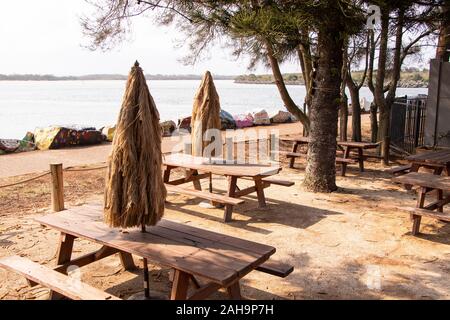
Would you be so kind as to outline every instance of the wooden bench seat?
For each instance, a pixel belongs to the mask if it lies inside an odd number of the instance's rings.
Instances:
[[[291,181],[285,180],[276,179],[269,177],[265,178],[263,178],[262,181],[271,184],[287,187],[291,187],[291,186],[295,185],[295,183]]]
[[[450,214],[443,213],[429,210],[424,208],[425,209],[419,208],[410,208],[409,211],[410,211],[412,215],[423,216],[424,216],[435,219],[450,222]]]
[[[347,158],[336,157],[336,163],[341,165],[341,176],[344,177],[345,177],[348,163],[349,164],[355,164],[359,162],[355,159]]]
[[[17,256],[12,256],[10,257],[5,257],[0,259],[0,265],[6,269],[19,274],[31,281],[37,283],[73,300],[121,300],[115,296],[100,290],[80,281],[76,281],[68,276],[48,268],[23,257]]]
[[[345,176],[348,164],[357,164],[358,162],[357,160],[352,158],[348,158],[336,157],[336,163],[341,165],[341,176]],[[304,158],[308,157],[306,153],[293,152],[283,151],[279,151],[278,153],[286,156],[289,159]]]
[[[307,154],[306,153],[290,152],[286,152],[280,151],[279,154],[283,154],[284,155],[288,158],[306,158]]]
[[[450,222],[450,214],[448,214],[440,212],[433,211],[425,208],[409,208],[408,212],[409,211],[413,220],[412,235],[416,235],[419,234],[420,225],[421,223],[421,219],[423,216],[434,219],[447,222]]]
[[[286,180],[275,179],[271,177],[267,177],[262,179],[261,180],[266,183],[271,184],[287,187],[291,187],[291,186],[295,185],[295,182],[290,181]],[[240,179],[253,181],[253,179],[249,177],[241,177]]]
[[[238,198],[234,198],[203,191],[190,189],[182,187],[169,184],[165,184],[167,191],[170,192],[187,195],[196,197],[211,201],[225,205],[238,205],[244,203],[244,200]]]
[[[413,164],[406,164],[408,165],[404,165],[388,169],[386,172],[395,175],[399,175],[409,173],[411,169],[412,165]]]
[[[257,267],[256,270],[276,276],[284,278],[288,276],[289,274],[293,272],[294,268],[292,265],[290,265],[276,261],[272,260],[269,260]]]

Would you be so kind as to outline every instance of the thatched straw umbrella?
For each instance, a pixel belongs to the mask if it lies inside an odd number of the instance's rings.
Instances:
[[[166,192],[161,173],[162,158],[161,147],[161,131],[159,123],[159,115],[153,99],[149,92],[143,72],[137,61],[130,71],[117,124],[116,133],[113,140],[113,148],[109,159],[105,193],[104,214],[105,221],[112,227],[132,228],[140,225],[144,233],[146,225],[155,225],[163,216]],[[149,297],[148,286],[148,270],[146,258],[144,260],[144,276],[146,283],[146,296]]]
[[[211,142],[204,141],[204,133],[209,129],[221,129],[220,112],[220,103],[218,94],[215,87],[211,74],[208,70],[203,77],[201,84],[196,94],[194,99],[191,123],[192,127],[191,135],[192,145],[192,154],[195,156],[202,156],[204,148]],[[220,135],[218,138],[221,139]]]

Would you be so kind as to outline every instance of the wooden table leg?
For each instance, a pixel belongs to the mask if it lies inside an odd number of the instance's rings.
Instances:
[[[60,241],[57,254],[57,265],[65,264],[66,263],[70,261],[74,243],[75,237],[71,235],[63,233],[61,233],[60,237]]]
[[[293,157],[290,159],[289,168],[294,168],[295,160],[297,158]],[[292,151],[294,153],[296,153],[298,149],[299,144],[298,142],[294,142],[293,148]]]
[[[119,251],[119,255],[121,263],[125,270],[130,271],[130,270],[134,270],[137,268],[135,264],[133,259],[132,254],[125,252],[121,251],[120,253]]]
[[[188,289],[189,285],[190,275],[186,273],[179,270],[175,270],[174,277],[171,294],[171,300],[186,300],[187,298]]]
[[[443,190],[438,189],[437,191],[436,189],[437,197],[437,201],[443,200]],[[437,212],[443,213],[443,206],[441,206],[437,208]]]
[[[77,238],[69,234],[61,233],[60,238],[60,240],[56,257],[57,258],[56,263],[58,265],[66,264],[70,262],[73,249],[74,240]],[[54,291],[50,291],[50,295],[49,296],[50,300],[59,300],[65,297],[63,297],[63,296],[58,293]],[[65,273],[67,272],[62,272]]]
[[[411,218],[413,222],[412,231],[412,235],[416,235],[419,234],[419,231],[422,217],[418,215],[411,214]],[[426,194],[428,190],[424,187],[422,187],[418,189],[418,197],[416,207],[418,208],[422,208],[424,207]]]
[[[227,286],[227,290],[230,300],[241,300],[242,298],[241,294],[239,280],[228,287]]]
[[[163,177],[163,181],[164,183],[168,183],[170,180],[171,167],[166,167],[166,169],[164,171]]]
[[[420,168],[420,165],[416,163],[412,163],[410,171],[411,173],[414,172],[418,172]],[[405,189],[408,190],[412,190],[413,185],[405,185]]]
[[[364,170],[364,155],[363,150],[362,148],[358,148],[358,160],[359,164],[360,172],[364,172],[365,168]]]
[[[349,146],[345,146],[344,149],[344,159],[345,159],[349,158],[351,149]]]
[[[257,193],[258,203],[260,208],[266,207],[266,203],[264,191],[264,184],[260,178],[256,178],[254,179],[256,192]]]
[[[229,176],[228,179],[228,187],[227,196],[232,197],[234,197],[237,186],[237,177],[233,176]],[[225,204],[224,215],[224,222],[229,222],[233,219],[232,218],[233,205],[227,204],[226,206]]]
[[[415,236],[419,234],[419,232],[421,221],[422,216],[412,214],[413,224],[412,231],[412,235]]]
[[[193,170],[192,173],[193,179],[194,177],[193,183],[195,191],[196,190],[202,191],[200,190],[202,190],[200,181],[197,179],[195,179],[197,175],[198,176],[199,175],[197,170]]]

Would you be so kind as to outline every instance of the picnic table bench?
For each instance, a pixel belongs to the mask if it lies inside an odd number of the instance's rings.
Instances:
[[[18,256],[12,256],[10,257],[4,257],[0,259],[0,266],[6,269],[19,274],[23,276],[34,284],[40,284],[64,296],[73,300],[121,300],[115,296],[100,290],[80,281],[75,282],[68,276],[25,258]]]
[[[422,216],[426,216],[432,218],[444,221],[450,221],[450,215],[443,213],[443,207],[450,202],[450,196],[444,196],[444,191],[450,191],[450,177],[444,177],[432,174],[412,172],[401,176],[395,177],[392,180],[397,183],[412,186],[418,186],[418,195],[416,207],[409,209],[413,222],[412,235],[418,235]],[[436,193],[436,200],[425,206],[426,195],[432,191]]]
[[[177,191],[181,193],[188,194],[225,205],[223,220],[227,222],[232,220],[233,205],[237,205],[229,198],[238,198],[256,192],[258,200],[259,207],[266,207],[266,202],[264,189],[274,184],[282,186],[293,186],[292,182],[274,179],[271,176],[278,174],[281,170],[281,166],[270,164],[251,164],[229,163],[222,159],[213,158],[211,159],[184,154],[170,154],[163,158],[163,163],[165,167],[163,175],[165,184],[177,186],[192,182],[197,192],[181,187]],[[201,192],[200,179],[211,178],[211,175],[226,176],[228,185],[225,198],[216,197],[212,192]],[[173,180],[170,179],[172,170],[178,168],[183,168],[186,172],[185,177]],[[241,190],[237,185],[238,179],[253,181],[255,185]]]
[[[347,166],[350,164],[354,164],[358,163],[355,159],[347,158],[336,157],[336,164],[339,164],[341,167],[341,176],[344,177],[346,176]],[[307,154],[306,153],[292,152],[287,152],[281,151],[278,153],[286,156],[286,158],[291,159],[290,162],[290,167],[293,168],[293,166],[292,162],[297,158],[306,158]]]
[[[450,149],[446,149],[442,150],[430,152],[427,152],[410,156],[406,158],[411,164],[410,172],[418,172],[421,167],[425,167],[434,170],[434,174],[439,175],[445,170],[447,176],[450,176]]]
[[[354,164],[358,163],[361,172],[365,171],[364,170],[364,161],[368,156],[364,154],[364,150],[375,149],[380,145],[376,143],[363,142],[343,141],[337,141],[337,147],[343,151],[343,157],[336,157],[336,163],[342,164],[341,175],[345,177],[346,170],[348,164]],[[281,139],[287,141],[292,141],[293,143],[292,151],[286,154],[290,161],[289,167],[293,168],[295,163],[295,159],[299,157],[303,157],[306,153],[299,153],[298,148],[303,145],[308,146],[311,141],[310,137],[294,136],[288,136]],[[356,155],[351,156],[351,152],[356,150]]]
[[[33,263],[16,258],[3,259],[0,264],[27,277],[34,283],[39,283],[57,292],[74,299],[94,298],[103,299],[116,299],[113,295],[102,293],[87,285],[78,291],[63,280],[69,266],[82,267],[119,252],[123,267],[128,270],[135,268],[132,254],[147,259],[153,263],[174,269],[174,276],[170,299],[204,299],[222,287],[226,288],[231,299],[241,299],[239,281],[250,272],[255,270],[284,278],[294,270],[292,266],[269,259],[276,251],[275,247],[193,227],[164,219],[155,226],[147,227],[145,234],[138,229],[123,230],[108,227],[103,221],[103,206],[99,204],[88,204],[38,218],[36,221],[61,233],[57,254],[57,266],[52,270],[37,266]],[[81,238],[102,245],[99,250],[76,258],[72,258],[73,245],[76,238]],[[194,288],[189,289],[191,281]]]

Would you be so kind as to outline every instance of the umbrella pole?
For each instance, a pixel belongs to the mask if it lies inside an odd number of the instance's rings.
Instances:
[[[148,264],[147,258],[143,258],[144,279],[144,294],[146,299],[150,299],[149,279],[149,275]],[[145,225],[143,223],[141,226],[141,232],[145,233],[146,231]]]

